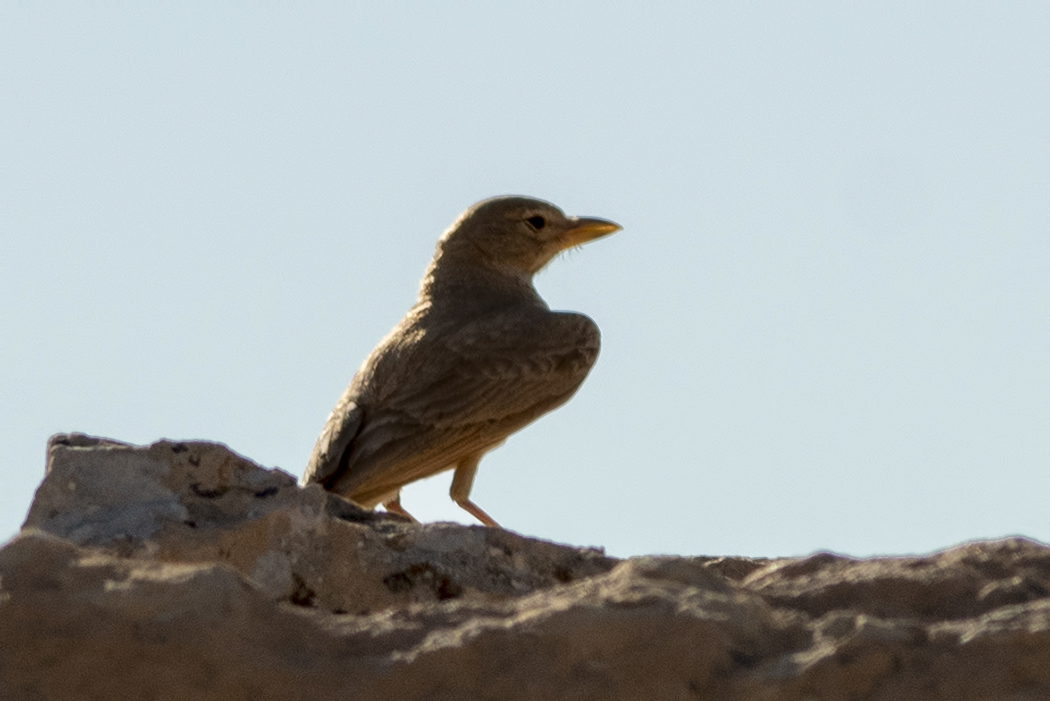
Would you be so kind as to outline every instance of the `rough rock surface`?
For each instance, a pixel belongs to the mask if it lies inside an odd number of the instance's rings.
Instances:
[[[1050,699],[1050,547],[1022,538],[969,544],[930,556],[859,560],[828,554],[799,559],[648,557],[616,560],[597,550],[561,546],[494,529],[446,524],[414,525],[396,516],[368,512],[313,485],[301,489],[289,474],[262,468],[216,443],[162,441],[145,448],[71,433],[52,438],[46,474],[20,535],[0,549],[0,699],[190,699],[621,700],[675,699],[764,700],[927,699],[1029,701]]]

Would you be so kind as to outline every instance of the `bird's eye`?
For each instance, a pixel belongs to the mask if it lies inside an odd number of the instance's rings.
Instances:
[[[527,218],[526,220],[534,229],[539,230],[543,229],[546,224],[544,217],[537,215]]]

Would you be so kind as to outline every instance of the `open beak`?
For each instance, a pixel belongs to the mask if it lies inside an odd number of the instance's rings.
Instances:
[[[621,226],[609,220],[597,218],[573,217],[571,221],[573,226],[561,235],[562,250],[574,247],[620,230]]]

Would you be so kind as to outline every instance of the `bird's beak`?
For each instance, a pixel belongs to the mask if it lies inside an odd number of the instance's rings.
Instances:
[[[563,233],[560,237],[562,250],[574,247],[622,229],[620,225],[608,220],[597,218],[571,217],[572,227]]]

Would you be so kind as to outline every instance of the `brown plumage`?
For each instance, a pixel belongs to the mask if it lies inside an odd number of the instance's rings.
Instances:
[[[524,197],[500,197],[483,201],[466,210],[440,238],[434,257],[424,276],[416,304],[364,361],[330,415],[314,448],[303,477],[370,509],[381,502],[388,510],[407,515],[398,498],[402,486],[453,467],[452,500],[489,526],[498,524],[468,498],[481,455],[503,442],[512,433],[567,401],[579,387],[599,354],[598,326],[582,313],[552,312],[533,287],[532,277],[561,251],[618,230],[619,225],[602,219],[568,217],[551,203]]]

